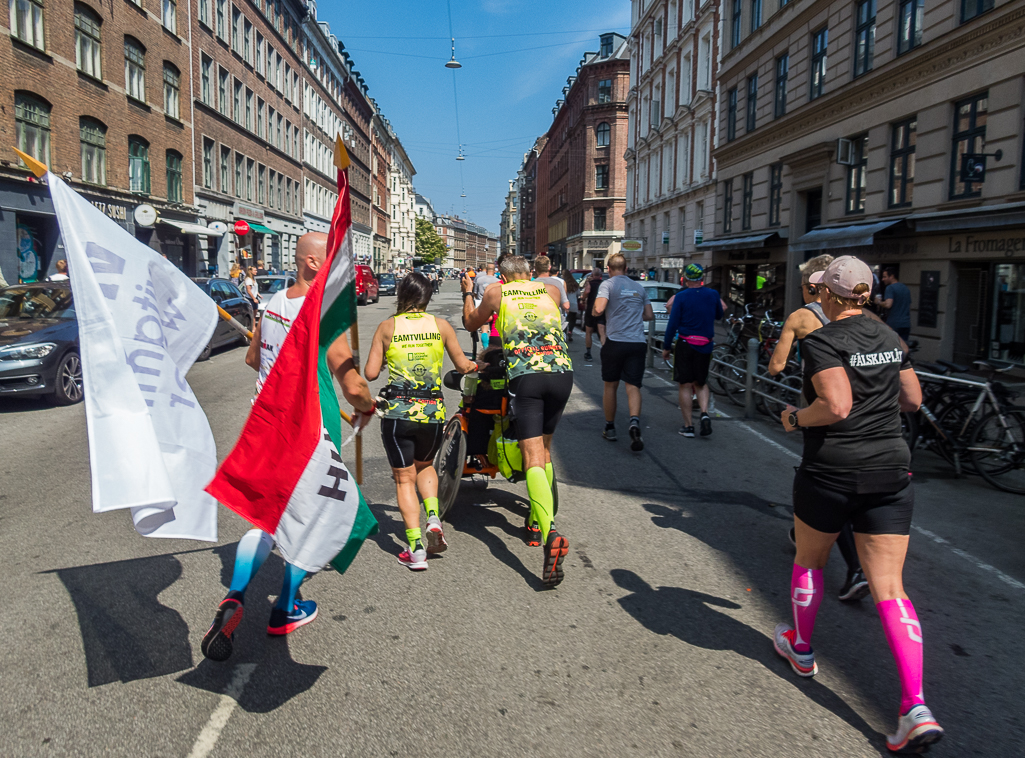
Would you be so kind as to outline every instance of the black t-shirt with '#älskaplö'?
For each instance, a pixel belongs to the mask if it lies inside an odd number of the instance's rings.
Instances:
[[[802,357],[805,361],[803,391],[809,406],[818,396],[812,382],[813,375],[831,368],[842,367],[850,382],[853,402],[848,418],[830,425],[804,428],[804,451],[802,467],[810,472],[833,472],[908,470],[910,453],[902,434],[899,404],[901,370],[912,368],[902,347],[898,335],[887,326],[865,316],[854,316],[831,322],[809,334],[802,343]]]

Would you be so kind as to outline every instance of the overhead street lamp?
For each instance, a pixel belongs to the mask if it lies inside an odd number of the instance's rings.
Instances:
[[[455,59],[454,48],[454,38],[451,38],[451,58],[445,65],[446,68],[454,69],[458,69],[463,66]]]

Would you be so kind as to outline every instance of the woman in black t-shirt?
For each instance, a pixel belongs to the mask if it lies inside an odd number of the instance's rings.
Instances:
[[[941,738],[944,732],[924,703],[922,683],[922,631],[917,615],[902,586],[902,570],[907,550],[914,499],[909,473],[910,453],[901,433],[900,411],[916,411],[921,402],[921,389],[900,339],[893,330],[861,314],[873,282],[869,266],[851,255],[835,259],[825,271],[813,274],[810,282],[823,287],[822,308],[830,322],[808,335],[803,342],[805,408],[787,407],[781,418],[787,432],[802,428],[805,451],[793,485],[797,552],[790,584],[794,626],[779,624],[774,632],[774,647],[799,676],[811,677],[818,671],[810,643],[816,614],[823,594],[822,569],[844,523],[851,520],[861,561],[899,672],[902,690],[897,733],[886,738],[891,752],[916,752]]]

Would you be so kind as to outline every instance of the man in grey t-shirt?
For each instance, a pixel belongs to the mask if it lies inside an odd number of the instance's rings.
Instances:
[[[604,385],[603,406],[606,422],[603,436],[610,441],[616,441],[615,422],[619,381],[625,381],[630,419],[629,431],[632,451],[642,451],[644,446],[639,423],[641,408],[641,389],[647,352],[643,322],[654,320],[653,309],[643,286],[626,276],[626,261],[622,254],[617,253],[606,259],[607,268],[611,276],[600,285],[593,309],[595,315],[606,314],[606,333],[601,352],[602,374]]]
[[[550,275],[551,267],[551,262],[548,256],[540,255],[535,258],[533,265],[534,279],[546,284],[551,284],[559,290],[561,299],[560,304],[559,303],[562,328],[565,333],[566,327],[566,315],[570,307],[570,302],[566,290],[565,283],[562,279]]]
[[[492,284],[498,283],[499,279],[495,275],[495,271],[496,267],[494,263],[487,263],[484,268],[484,271],[477,274],[474,280],[472,291],[472,296],[476,306],[479,306],[484,295],[485,290]],[[486,325],[480,332],[480,338],[485,350],[489,345],[489,340],[490,326]],[[473,336],[474,342],[476,342],[477,334],[476,331]]]

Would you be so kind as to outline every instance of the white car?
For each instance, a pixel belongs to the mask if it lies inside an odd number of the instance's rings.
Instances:
[[[255,280],[261,299],[258,306],[257,322],[258,324],[272,296],[281,289],[286,289],[296,282],[296,278],[294,274],[271,274],[265,275],[257,276]]]
[[[660,282],[652,280],[638,282],[644,287],[652,306],[655,317],[654,327],[655,331],[655,345],[660,348],[669,318],[668,302],[682,287],[678,284],[667,282]]]

